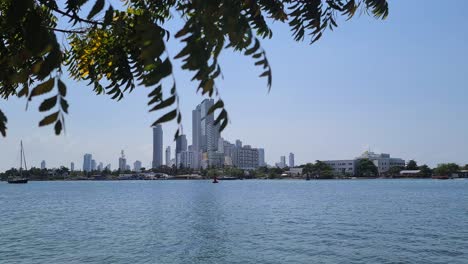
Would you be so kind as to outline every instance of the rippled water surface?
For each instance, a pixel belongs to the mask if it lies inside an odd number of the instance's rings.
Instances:
[[[0,263],[241,263],[468,263],[468,180],[364,180],[342,181],[250,181],[224,181],[216,185],[206,181],[64,182],[32,182],[25,185],[10,185],[0,182]]]

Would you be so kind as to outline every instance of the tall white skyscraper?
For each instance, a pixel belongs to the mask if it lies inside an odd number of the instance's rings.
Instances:
[[[192,111],[192,150],[195,154],[193,162],[193,167],[198,169],[199,167],[200,169],[201,157],[201,125],[201,109],[200,105],[198,105],[195,110]]]
[[[134,162],[134,171],[136,172],[140,172],[141,170],[142,165],[141,161],[138,161],[138,160]]]
[[[153,127],[153,156],[152,167],[154,168],[158,168],[163,165],[163,132],[162,127],[161,125],[157,125]]]
[[[165,151],[165,164],[166,166],[170,166],[171,160],[171,150],[170,146],[167,146],[166,150]]]
[[[44,159],[41,163],[41,168],[42,170],[46,169],[46,163]]]
[[[97,169],[98,171],[102,171],[104,168],[103,164],[101,161],[97,167]]]
[[[221,137],[219,137],[218,141],[218,145],[217,150],[219,153],[224,153],[224,139]]]
[[[182,161],[181,153],[183,152],[187,152],[187,142],[186,135],[182,134],[176,140],[176,151],[175,155],[176,159],[176,166],[179,167]]]
[[[195,110],[192,111],[192,142],[193,150],[198,151],[202,150],[201,149],[201,107],[202,106],[198,105]]]
[[[74,169],[75,165],[74,162],[71,162],[70,166],[70,170],[73,171],[74,171],[75,167]]]
[[[124,171],[127,170],[127,167],[125,155],[123,149],[121,152],[121,157],[119,159],[119,169],[120,171]]]
[[[204,166],[210,166],[210,157],[216,157],[215,153],[218,149],[218,141],[220,136],[219,129],[219,124],[217,125],[214,124],[214,113],[208,114],[209,110],[214,104],[214,99],[204,99],[192,112],[192,143],[194,155],[194,168],[198,168]]]
[[[176,140],[176,154],[177,154],[183,151],[187,151],[187,142],[186,135],[182,134]]]
[[[266,166],[265,159],[265,152],[263,148],[259,148],[258,151],[258,156],[259,166],[261,167]]]
[[[289,153],[289,167],[291,168],[295,166],[294,154],[293,153]]]
[[[91,168],[92,155],[90,154],[85,154],[84,156],[83,167],[83,171],[86,172],[90,172],[92,167]]]
[[[219,125],[214,125],[214,113],[207,113],[214,104],[214,99],[206,99],[200,104],[201,108],[201,126],[202,146],[202,150],[210,151],[216,151],[218,144],[218,140],[220,136],[219,129]]]
[[[282,168],[286,167],[287,163],[286,165],[286,160],[285,156],[280,156],[280,162],[276,165],[280,168]]]
[[[91,170],[94,171],[97,169],[97,164],[95,160],[93,158],[91,161]]]

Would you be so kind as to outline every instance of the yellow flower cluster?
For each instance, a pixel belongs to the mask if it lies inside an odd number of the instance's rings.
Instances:
[[[109,42],[109,37],[108,33],[103,30],[94,30],[88,34],[86,38],[78,41],[72,41],[71,44],[74,49],[80,53],[77,60],[79,75],[82,79],[86,79],[89,75],[90,69],[94,68],[98,65],[107,65],[108,67],[112,66],[112,61],[110,60],[112,56],[108,53],[108,49],[106,47]],[[111,73],[109,72],[105,74],[107,78],[111,78]],[[97,79],[98,80],[102,79],[102,74],[98,74]]]

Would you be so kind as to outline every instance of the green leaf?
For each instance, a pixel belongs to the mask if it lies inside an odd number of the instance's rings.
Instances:
[[[255,65],[258,66],[267,64],[267,60],[265,59],[255,62]]]
[[[16,83],[26,83],[29,77],[30,71],[26,70],[22,70],[22,71],[18,73],[13,75],[12,77],[12,81]]]
[[[177,129],[177,130],[174,137],[174,140],[175,142],[178,138],[180,134],[180,129]]]
[[[269,69],[267,70],[260,75],[259,77],[267,77],[267,84],[270,91],[272,84],[272,74],[271,69]]]
[[[180,124],[182,120],[182,116],[180,112],[179,111],[177,118],[177,123]]]
[[[67,1],[66,2],[66,6],[69,11],[78,9],[88,1],[89,0],[69,0]]]
[[[260,47],[260,43],[258,39],[255,39],[255,43],[253,47],[247,50],[246,49],[245,55],[247,55],[247,56],[255,53]]]
[[[149,97],[161,96],[162,95],[161,91],[162,89],[162,85],[158,85],[160,86],[156,86],[158,87],[154,89],[148,96]]]
[[[187,23],[181,30],[176,33],[175,38],[179,38],[189,33],[190,32],[189,23]]]
[[[208,79],[208,80],[204,82],[202,81],[200,85],[204,85],[202,87],[203,91],[202,94],[209,93],[210,98],[211,97],[214,89],[214,80],[212,79]]]
[[[157,66],[157,68],[145,76],[144,75],[143,84],[146,86],[150,86],[154,85],[158,83],[164,78],[168,76],[172,73],[172,65],[169,59],[167,57],[163,63]]]
[[[6,131],[7,127],[6,126],[7,122],[7,118],[1,110],[0,111],[0,132],[4,138],[6,135]]]
[[[29,86],[26,82],[23,86],[23,88],[18,92],[17,96],[20,98],[24,96],[28,96],[29,90]]]
[[[111,23],[113,19],[114,11],[113,7],[111,5],[106,12],[104,18],[104,23],[103,21],[104,27],[105,27]]]
[[[175,102],[176,96],[172,96],[158,104],[150,110],[150,112],[165,108],[166,107],[170,106]]]
[[[257,53],[252,56],[253,58],[257,59],[261,58],[261,57],[263,53],[259,52],[261,53]]]
[[[223,108],[224,106],[224,102],[222,100],[218,100],[215,104],[211,106],[207,113],[207,115],[211,115],[209,114],[214,113],[215,110],[219,108]]]
[[[214,125],[219,125],[217,124],[221,123],[220,129],[219,130],[220,132],[224,130],[226,127],[228,123],[228,115],[226,110],[224,109],[223,109],[220,114],[217,118],[214,123]]]
[[[177,114],[177,110],[174,110],[166,114],[161,117],[156,121],[151,125],[154,126],[155,126],[162,123],[170,121],[176,118]]]
[[[87,19],[91,19],[93,17],[98,13],[104,8],[105,1],[103,0],[96,0],[96,1],[87,17]]]
[[[60,135],[60,134],[62,130],[62,123],[59,119],[55,124],[54,128],[55,132],[56,135]]]
[[[52,114],[47,116],[39,122],[39,126],[44,126],[49,125],[56,121],[58,117],[59,113],[58,111]]]
[[[226,118],[227,118],[227,112],[223,109],[216,119],[214,123],[214,125],[216,125],[220,123],[221,121],[222,120]]]
[[[58,83],[58,87],[60,95],[64,97],[66,96],[67,90],[66,86],[59,78]]]
[[[62,97],[60,101],[61,105],[61,108],[64,112],[68,114],[68,110],[69,106],[68,101],[63,98]]]
[[[311,44],[314,43],[320,39],[322,35],[321,31],[320,33],[315,36],[311,42]]]
[[[264,77],[269,75],[269,71],[266,71],[262,73],[259,77]]]
[[[51,78],[50,79],[36,86],[32,91],[29,98],[30,99],[35,96],[40,95],[47,93],[51,91],[54,85],[54,80],[55,79]]]
[[[228,118],[226,117],[221,124],[219,131],[222,132],[227,126],[228,122]]]
[[[42,112],[47,111],[51,109],[56,105],[57,101],[57,96],[53,96],[53,97],[47,99],[43,101],[39,107],[39,111]]]

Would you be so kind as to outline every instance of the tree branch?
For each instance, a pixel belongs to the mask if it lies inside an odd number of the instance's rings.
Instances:
[[[41,3],[45,5],[53,11],[58,13],[69,18],[78,20],[78,21],[94,25],[103,25],[103,23],[98,21],[90,20],[79,17],[76,13],[77,12],[73,12],[73,15],[71,15],[61,10],[55,5],[53,5],[47,4],[42,1],[40,1]]]
[[[54,28],[48,27],[49,30],[52,30],[58,32],[73,34],[73,33],[78,34],[82,34],[87,32],[84,30],[69,30]]]

